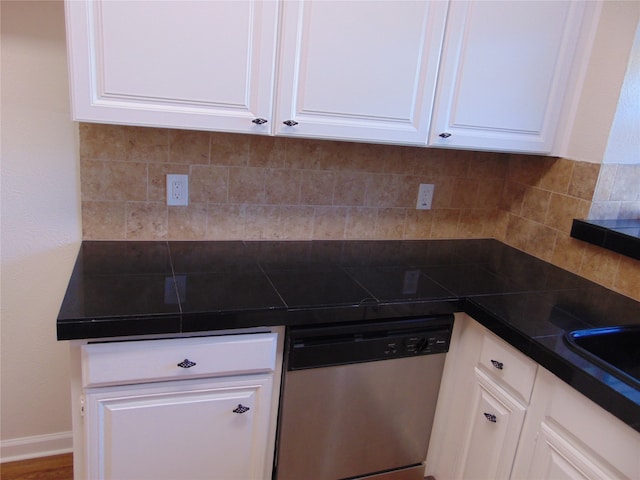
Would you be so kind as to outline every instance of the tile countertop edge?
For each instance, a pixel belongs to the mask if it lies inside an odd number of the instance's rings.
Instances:
[[[640,261],[640,237],[624,233],[625,228],[615,230],[613,224],[617,221],[595,221],[576,219],[574,218],[570,235],[574,238],[629,257]],[[619,221],[629,225],[633,225],[634,230],[640,229],[640,220]],[[612,226],[607,226],[607,222],[611,222]]]
[[[56,322],[57,341],[78,340],[118,337],[123,336],[167,334],[176,334],[182,331],[182,317],[178,314],[159,314],[157,315],[148,315],[98,318],[90,319],[69,319]]]
[[[433,290],[434,280],[425,283],[429,290],[417,290],[418,296],[403,298],[407,277],[393,276],[395,289],[387,290],[374,302],[342,304],[336,302],[297,307],[287,304],[280,295],[240,304],[234,301],[222,308],[195,302],[190,309],[167,307],[166,252],[157,248],[150,251],[140,242],[89,242],[90,252],[81,248],[57,322],[57,340],[81,340],[150,335],[167,335],[203,333],[229,329],[347,322],[464,312],[532,359],[636,430],[640,432],[640,391],[622,390],[619,385],[594,377],[582,362],[562,352],[561,324],[516,324],[524,307],[529,317],[541,314],[545,321],[547,313],[534,307],[541,305],[536,297],[533,304],[521,303],[520,295],[565,291],[571,326],[586,313],[587,320],[598,326],[603,314],[602,308],[621,307],[605,314],[618,314],[620,308],[640,314],[640,303],[613,293],[594,284],[579,282],[567,271],[559,282],[557,268],[535,268],[536,275],[531,275],[531,262],[543,262],[494,240],[476,240],[405,242],[384,241],[368,243],[361,256],[344,247],[352,242],[305,242],[294,244],[296,256],[284,255],[280,243],[274,251],[259,252],[268,260],[293,262],[295,267],[314,267],[335,260],[335,266],[343,267],[345,258],[352,264],[373,267],[390,265],[422,271],[417,280],[431,279],[429,268],[441,269],[451,264],[464,269],[474,265],[477,272],[484,272],[494,280],[494,291],[487,292],[485,279],[474,279],[482,284],[480,288],[438,277],[440,288]],[[237,252],[245,260],[238,268],[252,266],[255,259],[241,243],[197,242],[188,246],[197,253],[185,259],[188,268],[190,261],[199,273],[204,257],[206,270],[222,258],[223,266],[229,266],[228,257]],[[112,308],[109,301],[139,286],[145,300],[141,304],[136,296],[128,308]],[[188,299],[201,299],[213,276],[198,275]],[[596,309],[589,301],[583,306],[582,295],[569,294],[586,289],[603,290]],[[508,310],[490,303],[492,296],[516,301],[513,319]],[[144,280],[151,278],[154,289],[145,288]],[[527,267],[510,268],[514,262],[523,262]],[[181,302],[185,294],[174,284]],[[106,301],[102,293],[105,287],[110,288]],[[83,281],[89,281],[91,289],[85,290]],[[196,245],[204,246],[205,252],[198,252]],[[154,274],[162,266],[162,275]],[[255,267],[249,271],[262,272]],[[300,253],[307,255],[301,261]],[[171,306],[175,299],[169,298]]]
[[[499,337],[552,373],[579,392],[635,430],[640,432],[640,404],[622,394],[604,382],[592,376],[566,359],[540,344],[527,335],[474,302],[473,298],[467,298],[464,303],[464,312]]]

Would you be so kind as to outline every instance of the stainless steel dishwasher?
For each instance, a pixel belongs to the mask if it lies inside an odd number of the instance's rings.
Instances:
[[[424,467],[446,352],[448,351],[454,315],[435,316],[358,324],[289,328],[280,410],[274,477],[278,480],[332,480],[354,478],[423,480]]]

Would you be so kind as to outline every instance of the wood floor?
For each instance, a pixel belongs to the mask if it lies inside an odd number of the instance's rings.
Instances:
[[[0,479],[5,480],[73,480],[73,462],[72,453],[19,461],[9,462],[0,464]]]
[[[72,453],[13,462],[4,463],[0,464],[0,480],[73,480],[73,462]],[[436,480],[431,476],[427,476],[424,480]]]

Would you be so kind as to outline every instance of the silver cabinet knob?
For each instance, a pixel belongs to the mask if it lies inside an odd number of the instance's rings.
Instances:
[[[282,123],[284,124],[291,127],[297,125],[299,123],[293,120],[287,120]]]
[[[453,134],[446,132],[444,132],[438,135],[442,138],[446,138],[445,139],[450,137]]]
[[[252,123],[259,125],[260,125],[264,124],[268,122],[266,119],[262,118],[257,118],[253,120],[252,119]]]

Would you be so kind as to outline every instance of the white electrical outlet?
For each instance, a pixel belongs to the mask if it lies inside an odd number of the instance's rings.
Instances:
[[[167,206],[188,206],[188,175],[178,174],[167,174]]]
[[[427,210],[431,209],[434,191],[434,184],[420,184],[417,202],[416,205],[416,209],[421,210]]]

